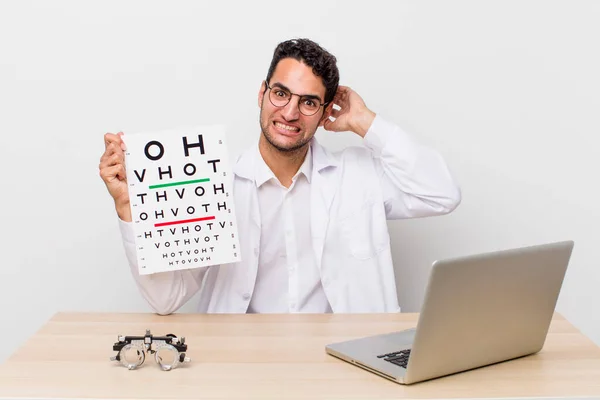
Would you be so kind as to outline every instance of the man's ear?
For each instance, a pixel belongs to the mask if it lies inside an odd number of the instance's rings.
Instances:
[[[322,117],[320,121],[318,126],[322,127],[327,119],[331,116],[332,108],[333,110],[333,102],[329,102],[331,103],[326,107]]]
[[[258,94],[258,105],[261,109],[264,96],[266,89],[266,82],[263,80],[260,87]]]

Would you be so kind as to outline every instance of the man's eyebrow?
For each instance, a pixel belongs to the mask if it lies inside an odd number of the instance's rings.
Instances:
[[[302,94],[301,97],[306,97],[306,98],[319,100],[320,103],[322,101],[320,97],[320,96],[312,94]],[[271,85],[274,87],[278,87],[291,93],[293,92],[289,89],[289,88],[282,84],[278,82],[276,82]]]

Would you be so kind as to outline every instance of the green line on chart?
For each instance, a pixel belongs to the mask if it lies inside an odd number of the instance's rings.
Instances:
[[[167,187],[184,185],[189,184],[200,183],[204,182],[208,182],[210,181],[209,177],[204,179],[193,180],[187,181],[178,182],[163,184],[149,186],[149,189],[154,189]]]

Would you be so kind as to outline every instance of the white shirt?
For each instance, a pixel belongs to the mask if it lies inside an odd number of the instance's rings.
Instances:
[[[311,250],[310,215],[310,181],[312,170],[312,154],[310,147],[303,163],[292,179],[289,189],[282,185],[264,161],[256,146],[254,180],[257,188],[261,227],[259,260],[255,286],[248,310],[249,313],[277,313],[300,312],[317,313],[332,312],[324,292],[314,254]]]
[[[310,178],[310,230],[311,244],[308,249],[302,248],[302,254],[312,251],[329,304],[333,313],[400,312],[396,289],[396,279],[403,280],[402,276],[395,277],[389,236],[386,219],[405,219],[447,214],[459,205],[462,195],[439,152],[415,142],[403,129],[377,115],[364,138],[364,147],[348,147],[339,152],[329,152],[313,138],[311,143],[312,167]],[[233,188],[242,257],[240,262],[145,275],[139,275],[132,222],[120,222],[127,257],[135,281],[143,296],[158,314],[168,314],[176,311],[198,292],[199,296],[197,312],[220,313],[247,313],[256,288],[258,272],[261,247],[260,241],[267,228],[261,226],[262,218],[255,179],[256,163],[256,148],[251,148],[239,157],[233,167]],[[299,305],[303,294],[298,290]]]

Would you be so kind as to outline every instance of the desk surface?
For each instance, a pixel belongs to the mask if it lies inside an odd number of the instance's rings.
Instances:
[[[559,315],[555,316],[543,350],[539,354],[409,386],[399,385],[326,354],[324,348],[327,343],[409,328],[416,326],[418,314],[324,315],[229,315],[177,314],[166,316],[142,314],[58,313],[0,367],[0,398],[164,398],[189,399],[218,398],[270,399],[295,398],[301,399],[332,398],[356,399],[361,398],[448,398],[573,397],[600,396],[600,349]],[[111,347],[119,335],[144,335],[146,328],[156,335],[171,333],[185,337],[192,363],[168,372],[161,371],[152,358],[148,357],[140,369],[131,371],[108,359],[115,354]]]

